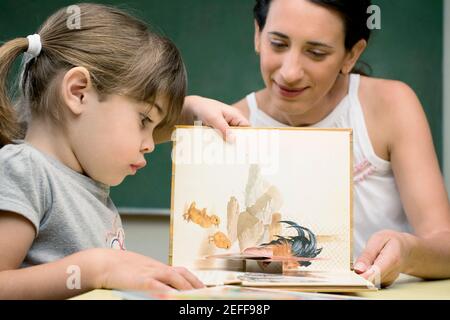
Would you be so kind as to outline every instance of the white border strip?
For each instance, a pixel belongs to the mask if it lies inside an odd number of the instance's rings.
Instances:
[[[119,207],[118,210],[120,214],[120,215],[129,216],[144,216],[163,217],[169,217],[170,215],[170,209],[164,208],[143,208],[123,207]]]
[[[444,173],[447,189],[448,194],[450,191],[450,0],[444,0],[444,36],[443,73],[444,73],[443,86],[443,144],[444,158],[443,156],[444,164]]]

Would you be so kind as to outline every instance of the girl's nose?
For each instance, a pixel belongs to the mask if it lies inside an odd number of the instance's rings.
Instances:
[[[145,154],[146,153],[150,153],[154,151],[155,147],[154,141],[152,136],[151,136],[147,138],[142,142],[141,148],[141,152]]]

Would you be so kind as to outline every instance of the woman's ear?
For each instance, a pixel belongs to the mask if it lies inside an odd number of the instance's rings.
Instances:
[[[343,65],[341,69],[341,73],[345,74],[349,74],[354,67],[356,63],[366,48],[367,44],[366,40],[362,39],[356,43],[353,47],[346,55]]]
[[[62,97],[65,103],[65,104],[74,115],[80,115],[84,110],[86,106],[86,99],[88,92],[90,92],[92,88],[92,85],[89,71],[83,67],[75,67],[66,72],[63,78],[62,85]]]
[[[254,40],[255,51],[259,56],[260,51],[261,35],[261,31],[258,24],[256,20],[254,22],[255,27]]]

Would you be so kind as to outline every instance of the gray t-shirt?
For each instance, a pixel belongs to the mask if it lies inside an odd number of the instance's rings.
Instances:
[[[29,220],[34,226],[36,230],[36,237],[22,265],[24,267],[46,263],[57,260],[76,252],[94,247],[124,249],[124,233],[118,212],[109,195],[109,186],[100,183],[71,169],[52,157],[41,152],[30,145],[21,141],[16,144],[9,144],[0,149],[0,211],[7,211],[17,213]]]

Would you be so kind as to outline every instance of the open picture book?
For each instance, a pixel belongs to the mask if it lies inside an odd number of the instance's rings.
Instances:
[[[256,128],[231,128],[232,142],[225,142],[216,130],[199,126],[180,126],[174,131],[171,213],[169,261],[171,265],[186,267],[194,273],[208,286],[233,284],[249,287],[274,288],[289,290],[331,292],[342,292],[366,290],[377,290],[373,284],[352,271],[352,203],[353,173],[352,129]]]

